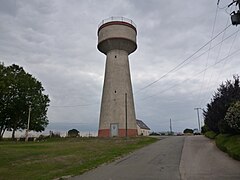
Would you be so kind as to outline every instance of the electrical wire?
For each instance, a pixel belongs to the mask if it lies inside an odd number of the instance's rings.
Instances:
[[[231,26],[228,26],[220,32],[213,38],[205,44],[194,53],[179,64],[174,68],[171,70],[166,74],[161,77],[157,80],[156,79],[157,83],[159,81],[166,76],[172,72],[180,70],[180,69],[189,64],[194,60],[197,59],[203,55],[208,52],[208,50],[204,52],[198,56],[194,58],[190,61],[187,62],[189,63],[184,63],[198,53],[201,50],[209,44],[211,40],[212,41],[216,39],[216,38],[224,32],[224,30],[228,29]],[[70,105],[50,105],[50,107],[55,108],[67,108],[82,107],[86,107],[91,106],[98,105],[101,103],[91,103],[93,104],[88,104]],[[234,35],[234,34],[238,33],[240,29],[237,31],[236,31],[227,37],[223,39],[222,40],[222,41],[213,46],[212,46],[210,50],[216,47],[222,43],[224,41],[228,39]],[[150,84],[155,84],[156,82],[154,81]],[[145,85],[145,89],[147,88]],[[172,88],[175,87],[174,85]],[[138,92],[134,93],[137,94],[137,93]]]
[[[215,64],[218,60],[222,49],[223,40],[225,37],[226,32],[225,30],[222,36],[222,41],[221,41],[219,49],[215,60]],[[212,72],[209,79],[206,84],[204,88],[205,89],[211,90],[209,89],[211,88],[210,83],[212,82],[213,72]],[[201,96],[201,100],[199,102],[199,107],[201,107],[201,105],[204,99],[204,96]],[[227,27],[229,23],[229,19],[228,18],[225,26]]]
[[[227,61],[228,58],[234,55],[238,52],[240,52],[240,48],[238,49],[231,54],[230,54],[218,61],[214,64],[207,67],[201,71],[195,74],[193,77],[195,77],[201,74],[208,69],[213,67],[218,64],[224,61]],[[144,100],[148,99],[152,97],[154,97],[167,91],[182,84],[187,81],[191,80],[193,78],[188,78],[190,79],[187,79],[179,83],[174,85],[159,92],[154,94],[141,99],[139,100]]]
[[[237,32],[233,40],[229,49],[228,54],[229,55],[232,49],[238,35],[238,33],[240,29],[240,26],[237,31],[235,32]],[[226,64],[227,60],[225,60],[223,66],[221,66],[221,68],[218,74],[217,80],[214,82],[218,82],[220,78],[221,72],[223,72],[224,69]],[[209,95],[208,100],[210,97]]]
[[[231,26],[229,24],[229,26],[225,28],[210,40],[201,47],[191,55],[176,66],[172,69],[163,75],[158,79],[150,83],[142,88],[138,90],[137,90],[135,94],[139,93],[139,92],[144,90],[148,88],[154,84],[158,82],[162,79],[166,77],[169,74],[177,70],[181,66],[195,55],[210,43],[214,40],[221,34]]]
[[[211,35],[211,40],[214,34],[216,22],[218,12],[219,6],[219,2],[221,1],[218,1],[215,13],[214,21]],[[206,70],[203,74],[202,82],[201,85],[199,93],[199,99],[198,97],[199,101],[198,101],[199,103],[201,96],[202,98],[202,93],[204,86],[205,74],[206,76]],[[212,40],[209,44],[208,54],[207,57],[205,67],[209,66],[208,65],[209,58],[210,56],[210,52],[211,50]],[[227,30],[224,30],[224,34],[225,32]]]
[[[223,44],[221,43],[223,42],[230,38],[234,35],[238,33],[240,29],[238,29],[238,30],[226,37],[227,38],[222,39],[222,41],[221,41],[213,46],[212,46],[210,50],[213,49],[219,45]],[[199,58],[204,55],[204,54],[208,52],[208,50],[205,51],[199,55],[194,58],[190,61],[184,64],[185,65],[187,65],[191,63],[195,60]],[[176,68],[176,71],[180,70],[182,67],[181,65],[177,70]]]

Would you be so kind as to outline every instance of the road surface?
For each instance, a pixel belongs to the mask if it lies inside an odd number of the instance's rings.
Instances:
[[[203,136],[190,136],[186,137],[183,149],[180,167],[180,171],[182,179],[193,180],[240,180],[240,161],[236,161],[231,158],[225,153],[221,151],[216,147],[215,142]]]
[[[73,180],[153,180],[157,179],[176,180],[180,179],[179,166],[181,158],[182,149],[184,141],[184,137],[170,137],[161,140],[155,143],[141,149],[127,156],[107,165],[104,165],[98,168],[88,172],[80,176],[73,178]]]
[[[232,159],[226,154],[222,152],[215,146],[214,142],[202,136],[191,136],[185,137],[174,136],[172,137],[165,138],[155,143],[141,149],[131,154],[112,163],[101,166],[82,175],[71,178],[71,180],[144,180],[216,180],[240,180],[240,162]]]

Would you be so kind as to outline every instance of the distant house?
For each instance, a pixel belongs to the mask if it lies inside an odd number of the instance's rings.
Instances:
[[[138,135],[147,136],[148,136],[150,132],[150,128],[141,120],[136,120],[137,126]]]

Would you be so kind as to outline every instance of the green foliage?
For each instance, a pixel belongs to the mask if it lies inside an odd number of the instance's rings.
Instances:
[[[148,137],[137,137],[135,138],[130,138],[127,140],[124,138],[116,138],[110,139],[100,138],[66,138],[52,139],[50,138],[42,142],[31,142],[27,143],[23,142],[0,142],[0,151],[1,149],[0,164],[1,180],[16,179],[26,179],[30,180],[41,179],[48,180],[57,178],[68,175],[77,175],[81,174],[106,162],[112,161],[116,158],[142,147],[157,141],[159,139]]]
[[[227,111],[231,104],[235,103],[235,102],[240,100],[240,89],[239,76],[234,76],[234,81],[227,80],[227,81],[218,88],[216,93],[214,94],[212,99],[210,103],[208,104],[207,105],[207,110],[203,112],[204,116],[205,123],[209,128],[209,129],[217,133],[221,132],[222,133],[231,133],[232,129],[229,125],[224,119]]]
[[[216,138],[216,144],[218,147],[218,148],[227,153],[232,157],[237,160],[240,160],[240,135],[235,135],[223,134],[219,134]]]
[[[16,130],[27,129],[27,124],[29,108],[31,104],[31,113],[30,130],[33,130],[39,132],[43,131],[48,124],[47,113],[47,108],[49,105],[50,100],[49,100],[48,96],[43,94],[44,89],[39,81],[31,75],[25,72],[23,68],[18,66],[14,64],[6,67],[2,64],[0,64],[0,126],[0,136],[1,138],[6,129],[13,131],[12,136],[14,139],[15,132]]]
[[[212,131],[207,131],[204,135],[207,137],[211,139],[215,139],[215,138],[218,134]]]
[[[79,137],[79,131],[75,129],[72,129],[68,131],[68,137]]]
[[[184,133],[193,133],[193,130],[191,129],[186,128],[183,132]]]
[[[240,101],[237,101],[236,103],[229,107],[228,111],[227,112],[224,120],[233,131],[233,133],[240,134]]]
[[[205,134],[206,132],[210,131],[209,127],[205,124],[205,125],[201,127],[201,133]]]

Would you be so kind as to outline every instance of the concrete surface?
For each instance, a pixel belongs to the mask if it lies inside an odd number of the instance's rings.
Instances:
[[[136,50],[137,46],[136,41],[137,32],[135,27],[127,22],[112,21],[107,23],[100,26],[98,32],[98,49],[106,55],[106,61],[104,82],[103,89],[101,105],[100,113],[99,128],[98,137],[105,137],[116,136],[125,137],[126,128],[128,136],[137,136],[137,128],[135,111],[133,94],[132,89],[131,79],[128,55],[132,53]]]
[[[71,180],[133,180],[179,180],[180,178],[179,168],[184,140],[184,137],[170,137],[161,140],[155,143],[141,149],[127,156],[107,165],[103,165],[98,168],[88,172],[82,175],[71,178]]]
[[[240,180],[240,162],[235,160],[234,160],[225,153],[221,151],[216,147],[215,142],[203,136],[190,136],[185,138],[185,142],[184,144],[180,166],[181,179],[184,180]]]

